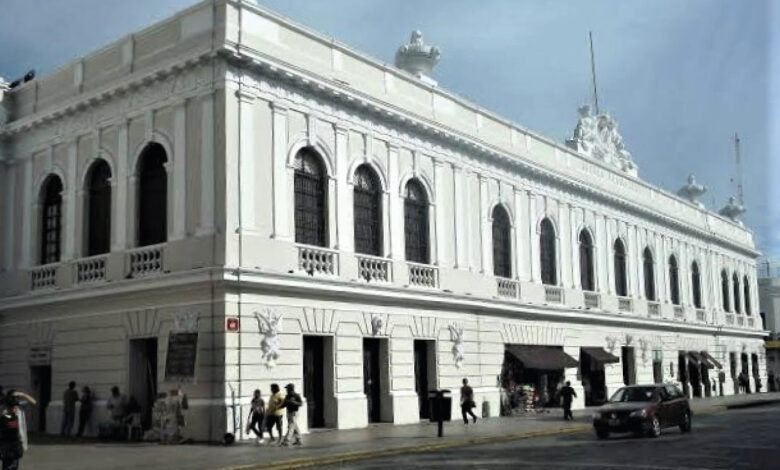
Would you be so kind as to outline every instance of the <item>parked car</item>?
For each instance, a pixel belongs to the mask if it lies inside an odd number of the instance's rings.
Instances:
[[[593,415],[593,423],[596,434],[600,438],[607,438],[612,433],[631,432],[638,436],[645,435],[652,437],[658,437],[661,433],[662,428],[678,426],[683,433],[690,432],[692,423],[690,406],[687,398],[676,386],[667,384],[656,384],[654,385],[634,385],[621,388],[616,391],[607,403],[597,409]]]

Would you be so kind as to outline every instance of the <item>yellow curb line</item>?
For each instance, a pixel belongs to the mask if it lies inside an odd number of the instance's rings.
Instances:
[[[435,451],[467,445],[476,445],[492,443],[499,443],[548,436],[568,434],[588,430],[592,427],[583,425],[572,427],[551,429],[521,433],[454,440],[445,442],[395,448],[353,452],[327,456],[309,457],[259,464],[253,464],[230,467],[225,467],[219,470],[261,470],[266,469],[285,470],[329,465],[377,458],[394,456],[409,453],[418,453]]]

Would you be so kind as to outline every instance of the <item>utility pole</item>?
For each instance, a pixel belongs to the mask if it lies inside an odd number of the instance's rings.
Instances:
[[[599,106],[596,75],[595,58],[593,42],[593,38],[592,31],[589,31],[590,54],[591,64],[592,81],[593,89],[593,94],[595,113],[597,116],[599,113]]]

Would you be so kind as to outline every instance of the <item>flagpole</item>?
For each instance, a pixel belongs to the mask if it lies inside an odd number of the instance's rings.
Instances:
[[[593,91],[595,114],[599,115],[599,107],[597,85],[594,49],[593,42],[593,38],[592,31],[589,31],[590,54],[592,79]]]
[[[735,154],[737,169],[737,197],[739,205],[744,205],[743,180],[742,175],[742,171],[740,149],[740,139],[736,131],[734,135],[735,149]]]

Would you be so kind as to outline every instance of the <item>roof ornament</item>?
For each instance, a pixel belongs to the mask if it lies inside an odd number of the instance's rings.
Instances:
[[[441,53],[439,48],[424,43],[422,33],[418,30],[412,31],[410,42],[401,46],[396,53],[395,62],[396,67],[408,72],[432,86],[436,86],[437,82],[431,77],[434,68],[440,59]]]
[[[580,116],[571,139],[566,140],[567,146],[587,156],[611,166],[634,177],[638,177],[638,168],[631,155],[625,147],[623,139],[618,130],[618,123],[608,112],[592,114],[590,105],[585,104],[578,109]]]
[[[687,178],[687,184],[678,190],[677,194],[681,197],[691,202],[701,208],[705,206],[698,200],[703,194],[707,192],[708,188],[705,186],[697,183],[694,174],[689,174]]]
[[[746,212],[745,206],[739,203],[736,197],[730,196],[727,203],[719,212],[719,214],[732,220],[742,226],[742,223],[739,217]]]

